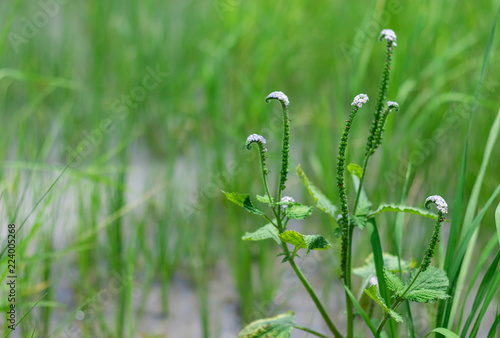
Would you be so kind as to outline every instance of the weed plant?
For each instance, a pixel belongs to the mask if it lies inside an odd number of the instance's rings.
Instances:
[[[314,207],[301,204],[290,196],[284,196],[289,170],[291,137],[290,132],[290,101],[283,92],[276,91],[269,94],[265,101],[277,100],[281,104],[283,123],[280,170],[275,191],[268,184],[269,169],[266,162],[275,155],[268,153],[266,138],[258,134],[251,134],[246,141],[246,148],[251,150],[254,145],[259,155],[263,194],[255,196],[256,200],[268,208],[268,212],[253,203],[249,193],[224,192],[226,198],[253,214],[265,219],[267,223],[254,231],[245,234],[241,239],[249,241],[273,240],[280,248],[281,263],[288,263],[304,287],[334,338],[362,336],[368,328],[376,338],[384,334],[394,337],[400,337],[404,329],[399,324],[405,322],[408,336],[415,337],[410,303],[434,303],[437,314],[433,328],[429,328],[426,336],[432,333],[449,337],[466,336],[477,313],[481,308],[470,333],[470,337],[475,337],[483,316],[500,284],[499,251],[490,265],[476,296],[474,306],[465,323],[461,325],[464,312],[462,304],[459,321],[455,324],[456,311],[463,283],[461,277],[469,269],[471,251],[466,248],[475,245],[471,241],[480,221],[500,191],[499,185],[478,216],[472,217],[476,201],[470,200],[463,225],[459,225],[460,216],[453,216],[444,267],[437,267],[433,259],[437,251],[441,228],[448,223],[448,204],[442,196],[431,195],[425,199],[423,208],[397,203],[383,203],[375,207],[364,190],[364,181],[370,178],[369,160],[382,144],[385,128],[389,117],[404,113],[397,102],[386,100],[390,81],[392,55],[397,46],[397,36],[392,29],[383,29],[378,39],[386,42],[386,56],[371,125],[369,130],[362,164],[347,163],[346,156],[349,144],[349,137],[359,111],[369,99],[368,94],[360,94],[354,97],[339,143],[336,170],[339,207],[335,206],[331,200],[312,183],[299,165],[296,169],[296,173],[315,202],[315,207],[330,215],[334,225],[332,234],[340,240],[340,280],[345,290],[345,303],[346,315],[345,322],[346,332],[342,333],[299,266],[298,261],[313,250],[326,250],[332,247],[329,240],[321,234],[303,234],[289,227],[290,220],[305,220],[312,212]],[[417,266],[414,259],[403,259],[400,249],[395,256],[383,251],[376,220],[381,213],[393,213],[412,214],[434,220],[434,228],[427,242],[425,252]],[[299,329],[319,337],[328,336],[294,321],[294,312],[289,312],[251,322],[241,330],[238,337],[289,337],[293,329]],[[353,256],[357,251],[353,244],[353,236],[360,231],[368,231],[372,251],[361,268],[352,269]],[[463,170],[459,179],[454,212],[460,215],[463,195]],[[499,130],[498,117],[491,130],[483,165],[487,167],[489,147],[497,137]],[[395,229],[398,249],[404,236],[400,222],[384,225]],[[363,279],[360,292],[353,288],[352,278],[355,274]],[[361,298],[365,294],[373,303],[361,306]],[[354,200],[349,202],[348,187],[354,190]],[[490,333],[495,332],[499,315],[491,327]],[[462,170],[466,164],[467,148],[466,142]],[[483,66],[483,74],[489,55],[488,49]],[[357,324],[355,329],[355,322],[365,322],[364,328]],[[488,255],[494,251],[493,246],[483,255]],[[482,257],[481,263],[486,265],[486,257]],[[435,205],[435,212],[430,211],[431,205]],[[373,304],[378,307],[379,311],[373,311]],[[460,241],[456,242],[461,227]]]

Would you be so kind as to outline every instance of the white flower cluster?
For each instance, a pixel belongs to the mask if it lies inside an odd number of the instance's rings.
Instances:
[[[249,150],[250,149],[250,145],[252,142],[256,142],[261,144],[264,145],[266,144],[266,141],[264,137],[260,135],[256,134],[252,134],[247,138],[246,142],[246,146]],[[267,148],[263,147],[263,151],[266,152],[267,152]]]
[[[292,197],[288,196],[283,196],[285,197],[282,197],[280,202],[285,203],[295,203],[295,201]],[[283,207],[281,208],[285,209],[289,206],[285,204],[281,206]]]
[[[391,101],[387,101],[387,104],[390,109],[396,109],[394,110],[399,111],[399,104],[397,102]]]
[[[351,106],[356,106],[360,108],[361,108],[363,104],[367,102],[369,99],[367,95],[365,94],[360,94],[356,96],[351,104]]]
[[[426,205],[431,202],[435,203],[439,212],[443,214],[447,214],[448,212],[448,206],[446,202],[441,196],[437,195],[432,195],[427,198],[425,202]]]
[[[275,91],[271,93],[266,97],[266,101],[267,101],[271,99],[276,99],[283,103],[287,108],[289,106],[289,102],[288,98],[283,92],[279,91]]]
[[[393,46],[397,46],[396,41],[397,37],[394,31],[390,29],[383,29],[380,34],[379,39],[381,42],[384,38],[385,39],[388,41],[389,41],[393,42]]]

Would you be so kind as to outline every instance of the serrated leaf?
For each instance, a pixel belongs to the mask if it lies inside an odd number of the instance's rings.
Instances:
[[[431,303],[436,302],[437,300],[449,298],[450,296],[446,294],[449,282],[445,271],[434,267],[430,267],[425,271],[420,273],[415,281],[404,296],[405,299],[416,302],[426,303],[430,302]],[[408,280],[407,285],[414,279],[414,277],[418,270],[412,271]],[[396,293],[400,296],[402,293]]]
[[[299,248],[307,248],[303,235],[294,230],[289,230],[285,231],[281,234],[279,236],[283,241],[291,244]]]
[[[306,243],[308,250],[308,254],[310,250],[325,250],[331,247],[332,246],[329,242],[324,236],[320,235],[304,235],[304,239]]]
[[[363,170],[362,167],[356,164],[352,163],[351,162],[348,166],[347,164],[347,169],[351,174],[355,175],[359,178],[361,178],[363,174]]]
[[[331,247],[331,245],[328,240],[324,237],[320,235],[303,235],[293,230],[288,230],[279,235],[279,236],[283,241],[291,244],[295,246],[297,250],[302,248],[307,249],[307,254],[312,250],[323,250],[327,249]]]
[[[371,285],[371,286],[367,288],[364,290],[366,294],[382,307],[384,313],[388,313],[395,321],[399,322],[403,322],[403,320],[402,316],[387,306],[384,300],[381,296],[379,291],[377,285]]]
[[[362,229],[365,227],[368,220],[367,217],[360,215],[356,216],[352,216],[351,219],[351,223],[358,227],[358,228]]]
[[[244,236],[242,238],[243,240],[254,241],[258,241],[267,239],[271,238],[275,240],[278,244],[282,244],[281,243],[279,236],[279,231],[273,224],[269,223],[253,232],[246,232]]]
[[[287,206],[284,210],[284,214],[289,218],[294,219],[304,219],[312,213],[313,208],[308,206],[305,206],[297,203],[292,205]]]
[[[249,324],[242,329],[237,338],[265,338],[269,337],[276,338],[289,338],[294,326],[294,312],[290,311],[274,317],[257,320]]]
[[[381,204],[377,209],[371,212],[366,216],[372,217],[381,213],[386,212],[401,212],[419,215],[422,216],[433,219],[437,219],[438,215],[423,209],[408,206],[393,204]]]
[[[256,197],[259,202],[267,204],[271,204],[274,203],[274,200],[271,196],[271,201],[270,201],[268,196],[262,196],[257,194]]]
[[[315,186],[312,184],[304,172],[299,165],[296,168],[296,172],[299,177],[309,193],[313,198],[316,203],[316,207],[321,210],[333,217],[336,220],[336,212],[338,208]]]
[[[253,205],[250,199],[249,194],[234,193],[230,193],[223,191],[222,191],[225,195],[227,199],[236,204],[244,208],[248,211],[254,214],[259,215],[264,215],[264,213],[259,209]]]
[[[336,227],[338,228],[335,228],[334,232],[334,236],[337,238],[340,238],[342,235],[342,228],[340,227]]]
[[[395,274],[391,272],[386,269],[384,269],[384,276],[386,283],[387,287],[392,291],[396,293],[399,293],[403,291],[404,287],[404,285],[400,278]]]

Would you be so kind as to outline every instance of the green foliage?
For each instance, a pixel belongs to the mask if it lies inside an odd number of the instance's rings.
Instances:
[[[499,245],[500,243],[500,202],[496,209],[495,216],[495,218],[497,233]]]
[[[259,215],[264,215],[264,213],[259,209],[253,205],[250,199],[249,194],[234,193],[230,193],[226,192],[223,191],[223,192],[228,200],[244,208],[248,211],[254,214]]]
[[[291,244],[295,246],[297,250],[302,248],[307,249],[307,254],[312,250],[325,250],[331,247],[331,245],[326,238],[320,235],[303,235],[293,230],[288,230],[279,235],[279,236],[283,241]]]
[[[368,217],[372,217],[384,212],[400,212],[413,214],[422,216],[436,220],[439,216],[437,214],[427,211],[428,210],[408,206],[393,204],[381,204],[377,209],[368,213]]]
[[[300,220],[304,219],[312,213],[313,208],[296,203],[287,207],[284,211],[284,213],[288,218],[293,219],[300,219]]]
[[[299,177],[309,193],[313,198],[316,203],[316,207],[321,210],[328,214],[336,220],[337,215],[336,214],[337,208],[318,188],[314,185],[310,181],[300,166],[299,164],[296,168],[296,172]]]
[[[384,269],[384,276],[386,283],[387,288],[396,293],[396,294],[400,293],[399,294],[403,292],[404,288],[404,284],[398,276],[390,271],[386,269]]]
[[[432,333],[437,333],[442,335],[446,337],[447,338],[460,338],[458,335],[451,331],[445,328],[436,328],[432,330],[423,338],[429,337],[428,336]]]
[[[279,231],[273,224],[269,223],[255,231],[250,233],[248,231],[242,238],[243,240],[252,241],[258,241],[267,239],[271,238],[275,240],[277,244],[281,244],[279,236]]]
[[[270,201],[268,196],[262,196],[257,194],[256,197],[257,200],[262,203],[269,204],[273,204],[274,202],[274,198],[272,198],[272,196]]]
[[[348,166],[347,164],[347,170],[352,174],[360,178],[363,176],[363,171],[362,167],[356,164],[352,163],[351,162]]]
[[[409,288],[403,296],[402,291],[396,292],[396,295],[401,296],[408,300],[423,303],[431,303],[451,297],[446,293],[449,283],[448,279],[444,270],[434,267],[430,267],[425,271],[421,272],[416,279],[414,283],[405,285],[405,290]],[[410,283],[418,272],[415,270],[411,272],[409,279]]]
[[[390,308],[389,308],[380,294],[377,285],[371,285],[371,286],[367,288],[364,290],[367,295],[371,298],[378,304],[381,306],[385,314],[387,314],[396,321],[399,322],[403,322],[403,320],[402,316]]]
[[[352,224],[360,229],[363,229],[368,221],[368,219],[366,216],[360,215],[356,215],[351,217],[351,222]]]
[[[359,193],[359,198],[357,207],[355,213],[358,217],[359,215],[363,216],[367,216],[367,218],[370,211],[371,211],[372,203],[368,198],[365,191],[363,187],[361,187],[361,191]],[[356,192],[358,192],[359,187],[360,183],[360,179],[355,175],[351,175]]]
[[[294,326],[294,312],[289,311],[283,314],[278,315],[274,317],[263,319],[257,320],[249,324],[242,329],[239,334],[237,338],[289,338]]]
[[[373,253],[370,253],[365,260],[363,266],[353,269],[352,272],[356,275],[360,276],[363,280],[362,285],[366,285],[366,284],[371,277],[376,276],[375,266]],[[383,257],[384,267],[386,271],[395,273],[399,271],[399,266],[397,257],[391,254],[383,252]],[[415,267],[415,262],[413,259],[409,261],[401,260],[401,265],[402,273],[408,272],[411,268]]]

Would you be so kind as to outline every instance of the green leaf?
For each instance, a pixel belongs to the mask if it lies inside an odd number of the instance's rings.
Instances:
[[[253,205],[250,199],[249,194],[234,193],[230,193],[222,191],[225,195],[228,200],[244,208],[248,211],[254,214],[259,215],[264,215],[264,213],[259,209]]]
[[[362,279],[359,297],[360,297],[364,287],[367,286],[371,278],[376,277],[378,278],[375,265],[373,253],[370,253],[365,260],[364,265],[360,267],[353,269],[352,272],[356,275],[360,276]],[[385,270],[395,273],[399,272],[399,266],[397,257],[388,253],[382,253],[383,261],[383,267],[385,267]],[[412,258],[410,261],[401,260],[401,265],[402,273],[405,273],[409,271],[409,269],[415,267],[416,263]],[[385,285],[385,278],[384,283]]]
[[[352,174],[358,177],[359,178],[361,178],[363,174],[363,170],[362,167],[356,164],[352,163],[351,163],[347,166],[347,170]]]
[[[495,215],[496,226],[498,238],[499,243],[500,245],[500,202],[496,210]]]
[[[253,232],[246,232],[244,236],[242,238],[243,240],[252,241],[258,241],[267,239],[271,238],[275,240],[278,244],[282,244],[281,243],[279,236],[279,231],[273,224],[269,223]]]
[[[427,334],[424,338],[428,337],[431,333],[438,333],[448,338],[460,338],[458,335],[451,331],[445,328],[435,328]]]
[[[388,313],[396,322],[403,322],[403,320],[402,316],[387,306],[378,289],[377,285],[371,285],[371,286],[367,288],[364,290],[366,294],[382,307],[384,313]]]
[[[304,235],[304,237],[308,250],[308,254],[310,250],[325,250],[331,247],[332,246],[329,242],[324,236],[320,235]]]
[[[271,204],[274,203],[274,200],[271,196],[271,201],[270,201],[268,196],[262,196],[257,194],[256,197],[259,202],[267,204]]]
[[[362,229],[365,227],[368,220],[366,216],[358,215],[356,216],[352,216],[351,219],[351,223],[352,223],[359,228]]]
[[[288,230],[279,235],[279,236],[283,241],[291,244],[295,246],[296,250],[304,248],[304,249],[308,248],[307,253],[308,253],[312,250],[323,250],[327,249],[331,247],[331,245],[328,240],[324,237],[320,235],[303,235],[293,230]]]
[[[395,274],[391,272],[386,269],[384,269],[384,275],[387,287],[392,291],[396,293],[400,293],[404,290],[404,285],[400,278]]]
[[[237,338],[265,338],[269,337],[276,338],[289,338],[294,325],[294,312],[290,311],[274,317],[257,320],[245,326],[239,334]]]
[[[310,194],[313,198],[316,203],[316,207],[321,210],[328,214],[336,220],[336,212],[338,208],[315,186],[310,182],[308,178],[299,165],[296,168],[296,172],[299,177]]]
[[[419,215],[433,219],[437,220],[438,215],[423,209],[408,206],[393,204],[381,204],[377,209],[369,213],[366,217],[372,217],[381,213],[386,212],[401,212]]]
[[[376,271],[373,257],[373,253],[370,253],[365,260],[364,265],[361,267],[356,268],[352,270],[353,273],[361,277],[363,281],[361,285],[365,286],[372,277],[376,276]],[[389,272],[395,273],[399,273],[398,257],[387,253],[383,253],[383,258],[385,270]],[[405,273],[416,266],[416,262],[412,259],[409,261],[401,260],[401,265],[402,273]]]
[[[279,236],[283,241],[291,244],[299,248],[307,248],[303,235],[299,233],[294,230],[288,230],[286,231],[285,231],[281,234]]]
[[[286,207],[284,210],[284,214],[289,218],[294,219],[304,219],[312,213],[313,208],[311,207],[302,205],[297,203]]]
[[[444,270],[433,267],[429,267],[426,271],[420,273],[415,281],[404,296],[405,299],[416,302],[426,303],[430,302],[431,303],[436,302],[437,300],[449,298],[450,297],[446,293],[449,283],[447,276]],[[412,281],[418,270],[415,270],[411,272],[407,285]],[[401,296],[400,291],[396,295]]]

